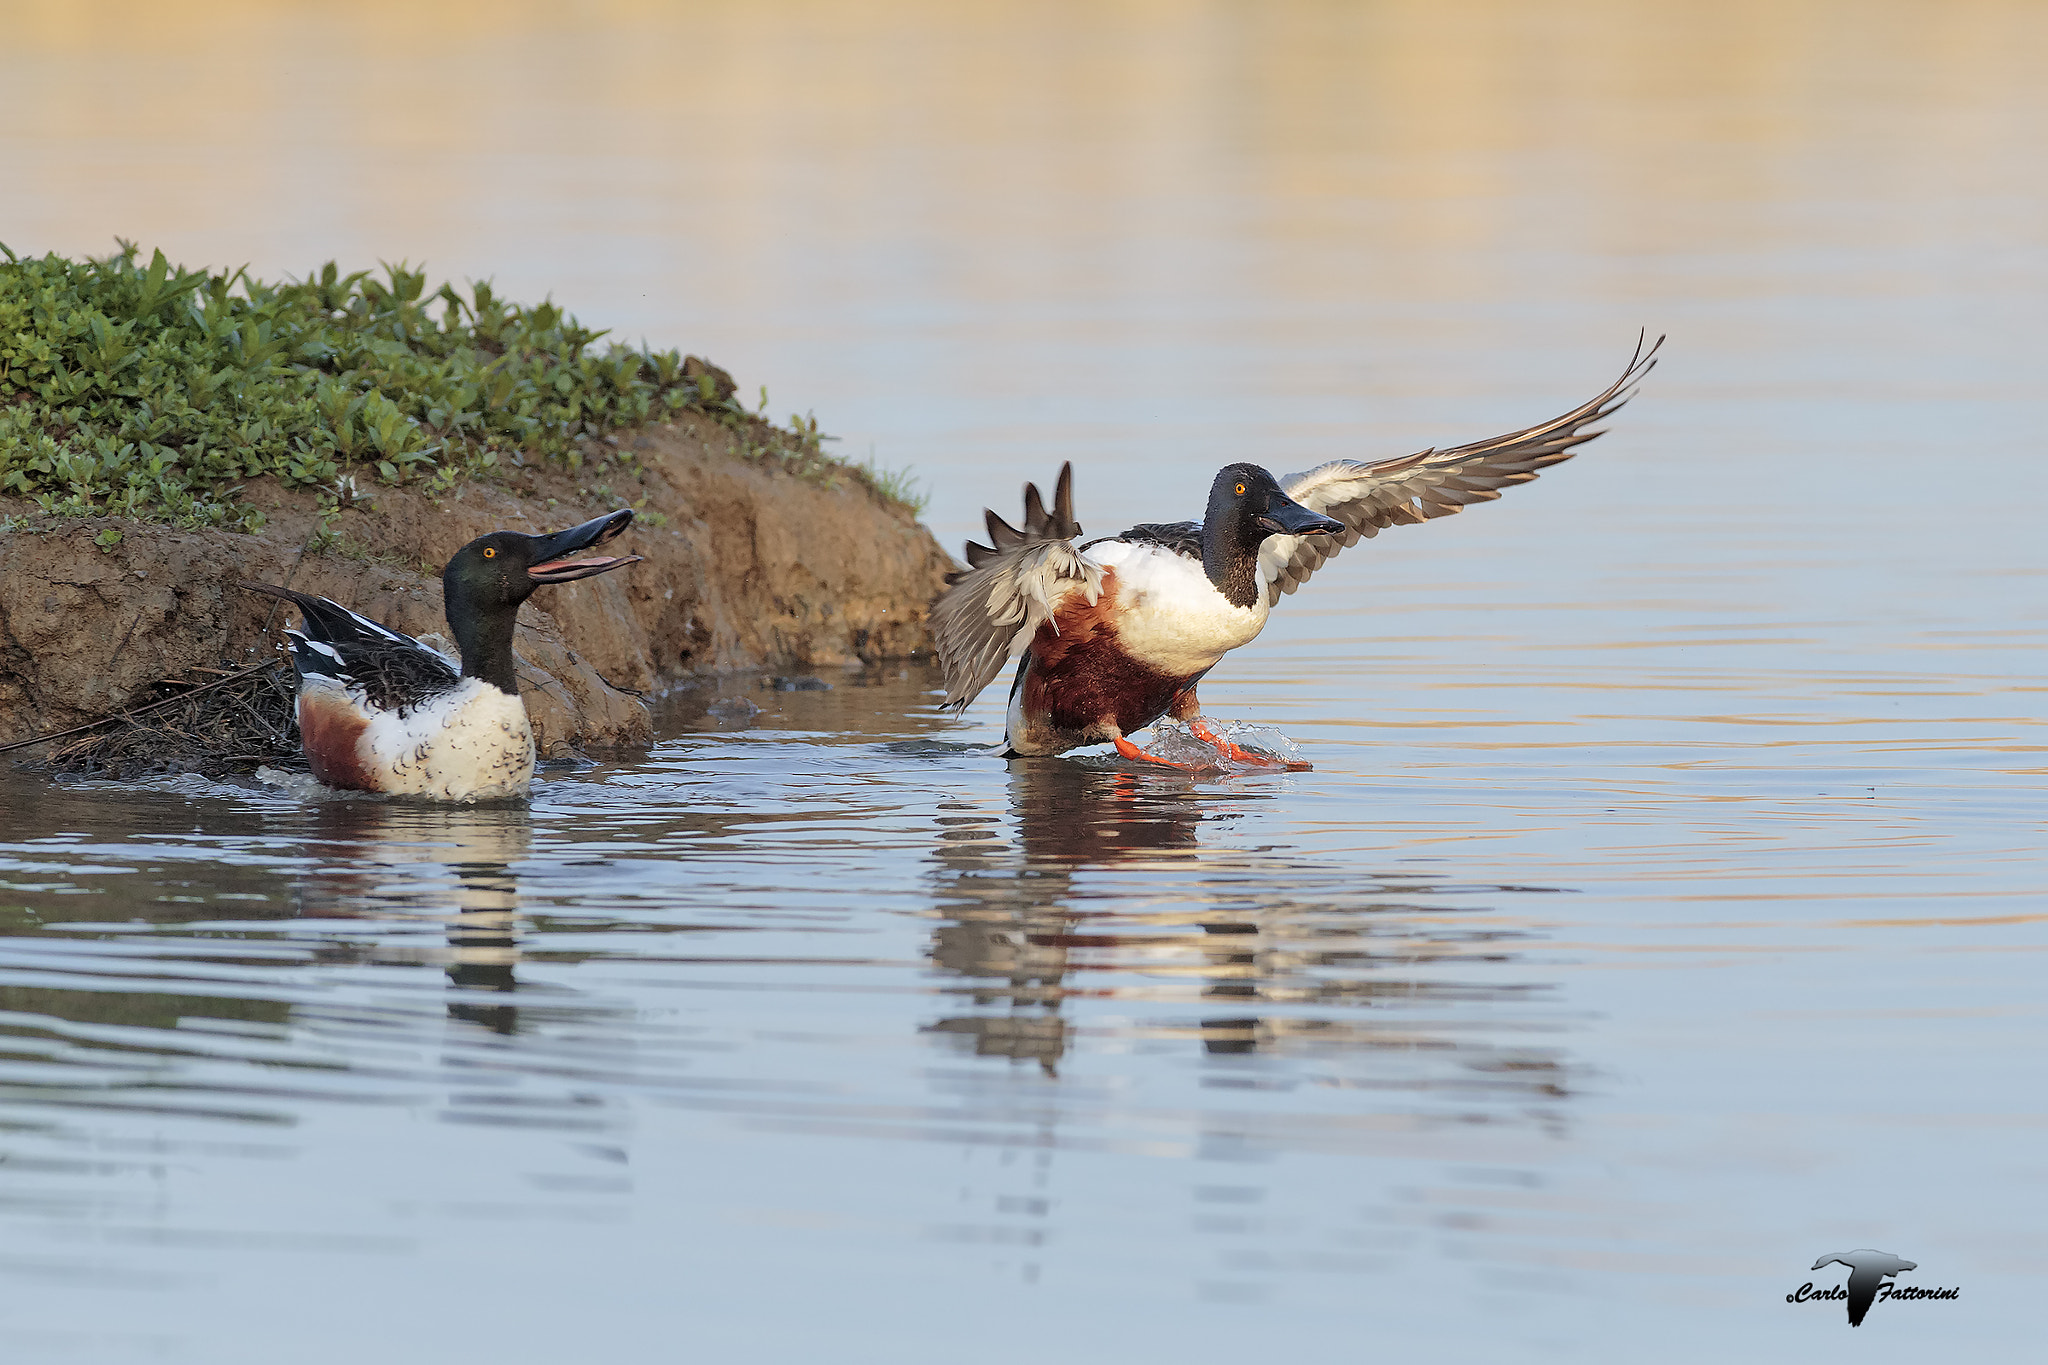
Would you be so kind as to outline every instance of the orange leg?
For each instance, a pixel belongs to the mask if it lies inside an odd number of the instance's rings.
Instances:
[[[1117,736],[1113,742],[1118,753],[1126,759],[1187,771],[1192,771],[1186,765],[1153,756],[1122,736]]]
[[[1186,719],[1194,736],[1215,748],[1226,757],[1234,761],[1270,767],[1277,766],[1290,771],[1311,771],[1313,766],[1304,762],[1289,762],[1273,756],[1245,749],[1211,731],[1198,715]]]
[[[1233,761],[1269,765],[1277,761],[1268,756],[1244,749],[1210,730],[1200,716],[1188,718],[1187,722],[1193,735]]]

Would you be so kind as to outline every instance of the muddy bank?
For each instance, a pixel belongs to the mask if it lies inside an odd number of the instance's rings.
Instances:
[[[438,569],[461,544],[492,529],[551,530],[629,504],[642,516],[616,546],[647,561],[588,581],[541,588],[523,609],[517,643],[523,691],[542,746],[645,744],[650,726],[639,697],[696,674],[743,668],[814,671],[928,650],[925,612],[951,562],[910,511],[845,475],[831,488],[789,472],[772,456],[750,461],[732,453],[746,434],[701,413],[685,412],[674,422],[605,438],[637,458],[638,470],[600,465],[600,442],[580,473],[551,462],[460,485],[438,499],[419,489],[366,485],[363,498],[321,522],[317,495],[256,480],[243,495],[270,516],[260,536],[115,519],[30,517],[28,505],[0,503],[16,524],[0,531],[0,742],[51,732],[156,700],[158,681],[199,668],[237,668],[269,657],[294,613],[233,585],[254,578],[327,596],[416,636],[445,633]]]

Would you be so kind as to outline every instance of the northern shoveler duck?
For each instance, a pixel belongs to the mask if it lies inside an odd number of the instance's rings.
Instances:
[[[1618,409],[1654,364],[1660,340],[1646,351],[1640,346],[1621,377],[1597,397],[1550,421],[1486,441],[1371,463],[1338,460],[1280,480],[1256,464],[1232,463],[1216,474],[1202,522],[1150,523],[1075,547],[1071,464],[1062,467],[1049,514],[1035,485],[1025,485],[1022,529],[986,511],[991,546],[967,543],[969,569],[953,574],[931,617],[951,708],[961,710],[995,678],[1011,655],[1022,655],[1010,692],[1003,757],[1049,755],[1108,741],[1126,758],[1161,763],[1126,737],[1165,716],[1188,723],[1195,736],[1236,760],[1257,759],[1208,729],[1200,714],[1196,685],[1225,653],[1256,638],[1280,595],[1293,592],[1338,551],[1387,528],[1455,513],[1572,456],[1578,446],[1601,433],[1587,427]]]
[[[327,599],[261,583],[240,586],[294,603],[304,615],[304,632],[287,630],[299,683],[296,706],[304,751],[314,778],[338,788],[458,800],[523,795],[531,786],[535,744],[515,674],[513,638],[518,608],[539,586],[591,577],[640,561],[641,556],[569,558],[620,535],[634,516],[624,509],[546,536],[500,531],[477,538],[455,554],[443,571],[445,613],[460,654],[460,661]]]

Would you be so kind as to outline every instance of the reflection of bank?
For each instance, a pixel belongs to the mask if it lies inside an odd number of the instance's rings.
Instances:
[[[1474,898],[1510,893],[1509,888],[1460,886],[1420,876],[1362,877],[1296,865],[1281,855],[1230,849],[1200,833],[1273,798],[1277,790],[1259,783],[1232,787],[1091,767],[1065,759],[1012,762],[1007,811],[960,806],[941,814],[933,962],[973,1010],[953,1010],[927,1027],[969,1041],[976,1055],[1034,1061],[1051,1074],[1075,1039],[1069,1000],[1123,999],[1139,1007],[1140,1020],[1113,1026],[1129,1038],[1189,1041],[1218,1062],[1280,1053],[1312,1063],[1314,1084],[1407,1093],[1426,1107],[1509,1104],[1542,1121],[1566,1091],[1566,1067],[1557,1051],[1536,1041],[1544,984],[1501,981],[1498,968],[1517,959],[1515,933],[1488,921],[1465,926]],[[1174,1000],[1195,1005],[1176,1019]]]
[[[319,803],[312,837],[318,850],[329,846],[346,867],[317,868],[299,882],[301,914],[313,918],[390,918],[410,921],[424,915],[446,917],[445,947],[429,950],[385,944],[362,944],[364,959],[387,964],[442,964],[449,986],[447,1015],[508,1035],[517,1029],[518,899],[516,864],[527,856],[531,835],[529,810],[523,803],[454,805],[387,799],[334,799]]]

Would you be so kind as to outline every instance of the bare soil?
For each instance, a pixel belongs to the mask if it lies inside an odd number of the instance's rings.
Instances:
[[[465,542],[494,529],[547,532],[631,503],[643,516],[608,552],[643,554],[647,562],[578,583],[542,587],[522,610],[517,644],[523,692],[544,753],[557,748],[646,744],[652,731],[641,697],[695,674],[749,668],[810,672],[928,651],[926,611],[952,563],[924,526],[850,475],[829,488],[785,472],[774,455],[754,463],[733,454],[733,431],[693,411],[674,422],[612,437],[639,455],[643,475],[597,465],[601,442],[579,473],[553,465],[510,470],[502,480],[467,482],[443,497],[364,483],[366,499],[342,511],[326,549],[306,549],[318,526],[316,495],[257,480],[243,494],[271,517],[260,536],[113,519],[33,518],[0,533],[0,743],[53,732],[159,700],[162,680],[248,666],[273,656],[295,611],[233,585],[246,578],[318,593],[417,637],[445,636],[438,568]],[[23,517],[32,508],[0,499],[0,513]]]

